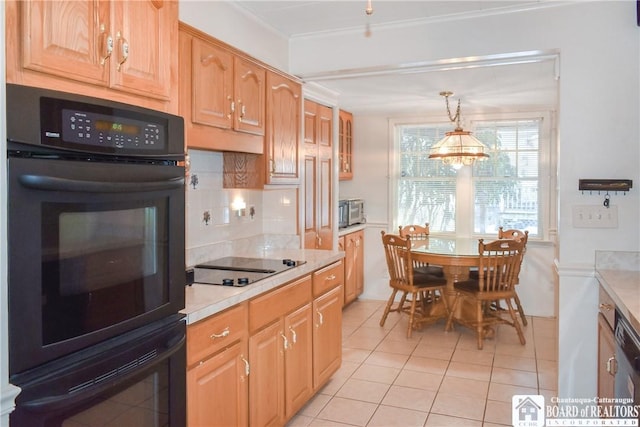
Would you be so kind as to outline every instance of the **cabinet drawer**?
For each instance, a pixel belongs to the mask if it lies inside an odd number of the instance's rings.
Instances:
[[[311,301],[311,276],[306,276],[302,278],[254,299],[249,302],[249,324],[251,333],[256,330],[270,323],[276,319],[294,310]]]
[[[246,303],[242,303],[227,310],[196,323],[187,327],[187,364],[191,365],[204,359],[208,356],[246,336],[247,326],[247,307]]]
[[[316,297],[337,286],[343,283],[344,270],[343,268],[342,261],[339,261],[313,273],[313,295]]]
[[[615,324],[615,304],[613,300],[605,290],[602,286],[599,286],[599,311],[605,318],[609,324],[610,328],[613,328]]]

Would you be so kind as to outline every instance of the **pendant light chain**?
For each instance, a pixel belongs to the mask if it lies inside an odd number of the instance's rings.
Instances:
[[[458,99],[458,103],[456,111],[456,115],[452,118],[448,97],[453,94],[450,92],[441,92],[441,95],[445,97],[446,103],[447,112],[450,120],[451,121],[456,123],[456,129],[460,128],[460,109],[461,111],[460,103],[460,99]]]

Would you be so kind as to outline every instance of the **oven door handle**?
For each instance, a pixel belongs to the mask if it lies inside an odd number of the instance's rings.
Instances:
[[[76,180],[47,176],[27,174],[23,174],[18,177],[18,181],[25,187],[39,190],[50,191],[85,192],[115,193],[118,192],[139,192],[159,190],[169,190],[178,188],[184,185],[185,179],[181,176],[162,181],[118,182],[105,182]]]

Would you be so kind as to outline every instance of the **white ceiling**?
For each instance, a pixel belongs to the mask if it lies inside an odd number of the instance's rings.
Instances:
[[[366,114],[402,115],[439,109],[445,114],[444,101],[438,94],[445,90],[455,90],[452,101],[462,98],[463,117],[465,111],[483,112],[544,109],[555,108],[557,101],[557,55],[552,52],[527,52],[515,57],[501,56],[478,58],[457,58],[442,63],[394,64],[376,69],[340,70],[318,74],[301,76],[306,82],[315,82],[340,94],[340,107],[356,113]],[[373,14],[369,16],[365,13],[367,0],[317,1],[298,0],[290,1],[266,0],[251,1],[236,0],[235,3],[283,35],[292,38],[342,30],[356,30],[408,23],[450,20],[558,5],[562,3],[545,0],[487,1],[431,0],[372,0]]]

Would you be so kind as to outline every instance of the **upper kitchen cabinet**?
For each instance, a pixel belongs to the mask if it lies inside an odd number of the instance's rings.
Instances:
[[[265,69],[249,61],[235,56],[227,50],[198,38],[193,38],[191,62],[192,70],[192,121],[199,124],[255,134],[264,136],[265,94]]]
[[[7,30],[7,82],[50,88],[129,103],[171,112],[177,112],[177,81],[173,80],[177,74],[178,18],[178,2],[166,0],[144,1],[120,1],[7,1],[6,6]]]
[[[266,184],[294,184],[299,182],[299,148],[301,128],[301,84],[280,74],[270,71],[267,75],[267,115],[268,119],[265,144],[266,178]]]
[[[263,152],[265,130],[266,98],[266,69],[260,64],[233,48],[185,24],[180,23],[179,48],[180,74],[180,113],[185,119],[186,141],[188,147],[209,150],[242,152],[259,154]]]
[[[343,110],[339,110],[339,117],[338,131],[339,137],[339,180],[351,180],[353,177],[352,165],[353,155],[353,114]]]
[[[223,188],[254,188],[259,189],[270,184],[298,184],[300,179],[299,162],[299,147],[301,128],[301,84],[281,73],[271,70],[267,70],[266,104],[266,122],[263,155],[225,151],[223,161]]]

